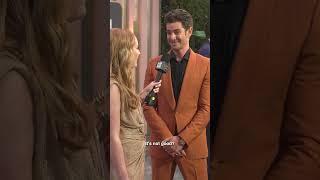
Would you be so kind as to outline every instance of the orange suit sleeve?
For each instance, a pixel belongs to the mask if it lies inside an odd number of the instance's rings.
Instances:
[[[147,122],[153,133],[160,137],[163,140],[172,136],[173,136],[163,119],[159,116],[155,108],[150,106],[144,105],[143,104],[144,114],[145,118]],[[145,76],[144,84],[144,88],[145,87],[154,80],[156,71],[155,70],[155,65],[156,59],[152,59],[154,60],[149,61]]]

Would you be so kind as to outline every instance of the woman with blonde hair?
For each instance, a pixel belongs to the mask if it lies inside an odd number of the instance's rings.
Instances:
[[[136,93],[134,79],[134,70],[137,66],[137,62],[140,52],[138,48],[138,41],[134,34],[130,30],[116,29],[112,29],[110,38],[111,44],[110,96],[110,129],[111,171],[113,179],[128,180],[140,180],[144,179],[144,158],[145,144],[144,119],[141,104],[148,93],[155,87],[154,91],[158,92],[161,83],[152,82],[139,94]]]

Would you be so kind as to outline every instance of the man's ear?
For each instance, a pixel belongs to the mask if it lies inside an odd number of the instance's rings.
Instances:
[[[193,27],[190,27],[187,31],[187,32],[189,35],[190,38],[191,36],[193,31]]]

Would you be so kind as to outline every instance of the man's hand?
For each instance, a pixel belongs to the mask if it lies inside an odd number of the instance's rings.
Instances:
[[[184,150],[183,150],[185,142],[178,136],[173,136],[171,137],[166,139],[162,142],[167,145],[164,145],[162,146],[167,153],[169,153],[170,156],[174,157],[174,158],[178,156],[179,157],[186,156],[186,154]],[[171,144],[173,145],[168,145]]]

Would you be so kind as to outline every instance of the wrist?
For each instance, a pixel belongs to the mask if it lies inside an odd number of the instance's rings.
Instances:
[[[178,141],[178,145],[182,146],[183,148],[186,144],[186,142],[182,139],[184,138],[182,138],[179,136],[178,135],[179,140]]]
[[[128,174],[127,170],[126,165],[121,163],[121,166],[119,163],[118,166],[120,167],[116,168],[115,169],[115,175],[120,179],[125,179],[129,177]]]
[[[139,95],[141,102],[143,102],[146,96],[146,93],[143,89],[139,94]]]
[[[119,180],[128,180],[129,178],[127,173],[122,173],[120,174],[119,174],[118,178],[119,176]]]

